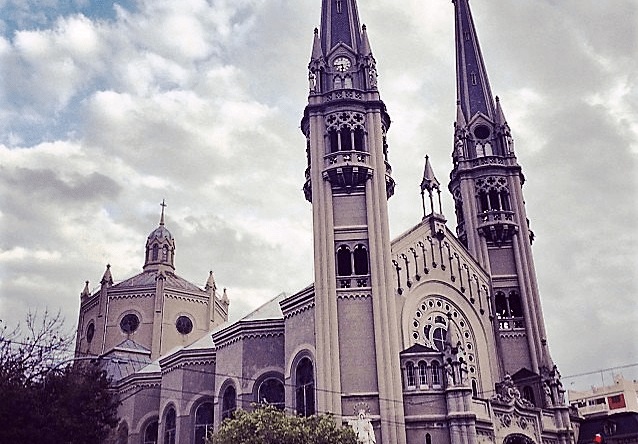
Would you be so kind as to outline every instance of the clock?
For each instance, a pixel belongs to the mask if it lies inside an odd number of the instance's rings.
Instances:
[[[345,72],[346,71],[351,67],[351,63],[349,59],[345,57],[339,57],[334,60],[333,65],[335,69],[341,72]]]

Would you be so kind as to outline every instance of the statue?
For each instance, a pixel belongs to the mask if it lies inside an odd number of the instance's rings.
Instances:
[[[360,409],[358,413],[358,418],[354,420],[349,420],[348,423],[353,429],[357,437],[359,443],[364,444],[376,444],[376,439],[373,427],[369,418],[366,418],[366,413],[364,409]]]
[[[373,65],[369,70],[370,87],[372,88],[376,88],[377,86],[377,72],[375,67]]]
[[[315,73],[316,72],[310,71],[308,76],[309,82],[309,88],[310,92],[316,92],[317,90],[317,77]]]

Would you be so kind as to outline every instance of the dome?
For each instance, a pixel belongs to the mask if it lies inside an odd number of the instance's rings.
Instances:
[[[161,223],[158,227],[149,234],[148,239],[150,241],[156,239],[161,241],[164,240],[173,240],[173,239],[172,235],[168,229]]]

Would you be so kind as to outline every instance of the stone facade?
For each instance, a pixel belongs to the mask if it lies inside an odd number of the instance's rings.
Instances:
[[[344,423],[359,424],[369,437],[371,423],[377,443],[392,444],[574,444],[578,425],[565,401],[559,372],[549,354],[530,244],[533,239],[521,194],[523,178],[500,102],[492,96],[467,0],[455,0],[458,110],[454,129],[453,168],[449,185],[456,207],[456,231],[450,231],[441,209],[441,188],[427,159],[421,184],[424,218],[396,239],[390,239],[387,200],[395,193],[386,137],[391,121],[377,88],[376,66],[365,26],[360,26],[356,0],[322,0],[322,30],[316,30],[308,73],[310,97],[300,126],[308,144],[304,196],[313,206],[315,283],[290,296],[283,293],[235,323],[227,323],[228,296],[218,293],[212,272],[203,290],[177,276],[174,267],[175,241],[164,225],[163,208],[159,226],[148,236],[143,273],[115,285],[108,266],[97,292],[82,291],[76,353],[101,356],[104,367],[113,375],[122,400],[117,440],[122,443],[203,443],[203,436],[238,408],[249,409],[253,403],[267,402],[301,415],[329,412]]]

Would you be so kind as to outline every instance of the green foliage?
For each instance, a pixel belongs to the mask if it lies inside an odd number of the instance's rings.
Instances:
[[[39,321],[37,315],[29,314],[26,321],[26,332],[22,332],[19,326],[12,330],[3,325],[0,329],[0,443],[80,444],[89,443],[102,443],[117,424],[117,412],[118,402],[115,394],[110,391],[108,378],[98,367],[85,361],[83,365],[71,365],[74,361],[68,355],[74,336],[62,332],[62,319],[58,316],[51,317],[46,311]]]
[[[317,415],[306,418],[298,416],[291,416],[270,405],[259,405],[251,412],[240,410],[236,411],[233,418],[224,421],[217,432],[209,437],[208,444],[358,444],[354,433],[350,427],[339,427],[331,415]]]

